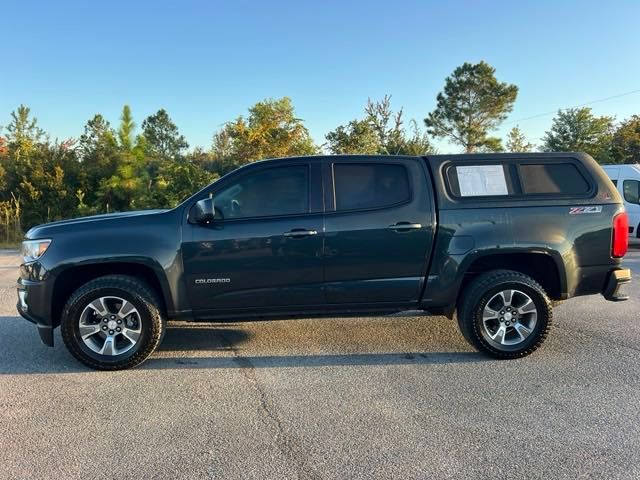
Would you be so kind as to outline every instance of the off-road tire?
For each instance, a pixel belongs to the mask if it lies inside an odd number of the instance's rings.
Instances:
[[[101,370],[118,370],[131,368],[137,366],[149,357],[155,350],[163,338],[166,327],[166,321],[159,307],[161,304],[157,294],[148,284],[137,278],[124,275],[107,275],[90,281],[77,289],[68,300],[61,315],[61,332],[64,343],[71,354],[82,363],[94,369]],[[80,316],[85,307],[94,300],[103,296],[115,296],[123,298],[134,305],[140,315],[142,326],[142,331],[139,339],[132,349],[125,353],[111,356],[101,355],[88,348],[80,337],[79,328],[79,322]]]
[[[498,359],[511,359],[524,357],[532,353],[542,345],[548,334],[552,324],[552,304],[543,287],[530,277],[522,273],[508,270],[494,270],[482,274],[471,281],[462,294],[457,309],[457,319],[460,330],[465,339],[478,350]],[[533,301],[537,310],[537,322],[529,336],[517,346],[498,348],[487,340],[481,332],[483,320],[482,315],[487,303],[495,294],[507,289],[519,290],[527,294]]]

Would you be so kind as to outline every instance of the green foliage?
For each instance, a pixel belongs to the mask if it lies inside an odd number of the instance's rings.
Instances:
[[[352,120],[345,126],[339,126],[325,136],[327,142],[325,146],[332,154],[379,154],[388,155],[392,154],[423,155],[434,151],[425,132],[421,132],[416,122],[411,120],[409,132],[403,127],[403,108],[395,113],[391,107],[391,97],[387,95],[380,101],[374,102],[369,98],[364,110],[365,116],[362,120]]]
[[[17,109],[11,113],[11,122],[6,126],[8,148],[14,158],[19,159],[29,154],[35,146],[43,140],[44,136],[44,132],[37,124],[37,118],[30,118],[30,109],[21,104]]]
[[[6,143],[4,138],[0,136],[0,192],[5,191],[6,189],[8,180],[6,171],[5,166],[8,160],[8,149],[5,147]]]
[[[369,121],[365,120],[352,120],[345,126],[339,126],[334,130],[325,135],[327,141],[326,145],[329,151],[334,154],[375,154],[379,152],[380,146],[378,135]]]
[[[212,152],[220,172],[225,173],[238,166],[254,161],[267,158],[285,157],[316,154],[318,151],[301,119],[296,117],[291,101],[287,96],[280,99],[269,99],[259,102],[249,109],[249,114],[247,118],[240,116],[236,120],[225,125],[223,129],[217,132],[214,136]]]
[[[21,217],[21,208],[19,200],[13,196],[6,200],[0,201],[0,244],[7,245],[13,245],[17,244],[22,240]]]
[[[559,111],[552,123],[551,129],[547,131],[543,139],[543,147],[545,151],[576,151],[588,153],[601,163],[609,163],[616,160],[613,155],[612,146],[614,119],[607,116],[597,117],[593,115],[590,108],[584,107]]]
[[[524,134],[520,129],[519,126],[514,126],[509,132],[507,138],[506,147],[506,151],[511,152],[530,152],[535,149],[535,145],[528,142]]]
[[[417,155],[419,156],[436,153],[435,149],[430,142],[426,131],[421,131],[416,121],[412,119],[410,122],[410,127],[408,131],[406,131],[401,146],[398,150],[398,154],[409,155]]]
[[[81,170],[82,174],[79,190],[82,201],[82,207],[78,210],[84,215],[100,211],[111,201],[110,195],[105,196],[105,190],[100,188],[104,178],[110,178],[115,172],[120,161],[120,152],[115,132],[107,121],[98,113],[85,125],[84,132],[80,138],[77,153],[82,166]]]
[[[146,118],[142,124],[143,136],[146,142],[146,150],[147,154],[156,159],[169,160],[177,161],[188,147],[185,137],[179,133],[178,129],[164,109],[160,109],[157,113]]]
[[[121,152],[118,159],[118,163],[114,171],[110,177],[102,179],[99,184],[98,193],[106,211],[115,211],[134,210],[142,207],[138,201],[147,184],[147,177],[143,164],[137,156],[132,153],[125,152]]]
[[[501,139],[496,137],[486,137],[482,145],[478,150],[478,152],[483,153],[495,153],[504,152],[504,148]]]
[[[120,119],[121,122],[118,131],[118,138],[120,143],[120,147],[125,151],[129,152],[132,148],[134,139],[133,138],[135,127],[135,123],[134,123],[129,105],[124,105]]]
[[[27,220],[27,226],[40,223],[67,218],[70,212],[75,212],[76,203],[73,193],[79,186],[79,165],[72,146],[66,143],[55,143],[53,144],[41,144],[34,148],[29,156],[14,164],[13,181],[10,192],[16,198],[20,200],[22,207],[22,217]]]
[[[455,69],[451,76],[446,78],[443,92],[438,94],[436,108],[425,118],[425,123],[428,128],[428,133],[436,137],[447,138],[452,142],[460,145],[469,153],[482,149],[493,149],[497,147],[496,140],[488,136],[489,132],[496,129],[512,109],[518,93],[518,86],[498,81],[495,76],[495,69],[482,60],[479,64],[466,63]]]
[[[186,143],[165,111],[161,110],[142,123],[150,140],[144,135],[136,135],[134,121],[129,106],[124,106],[118,131],[114,130],[103,116],[98,114],[88,121],[78,141],[49,142],[35,120],[31,118],[29,109],[21,105],[11,116],[11,121],[7,128],[7,140],[0,136],[0,241],[14,241],[22,235],[21,228],[73,216],[143,208],[175,207],[180,200],[211,182],[217,176],[205,168],[205,164],[178,158],[186,147]],[[212,163],[209,157],[206,166]]]
[[[196,163],[187,161],[180,162],[164,161],[161,165],[154,183],[154,188],[149,190],[143,200],[147,207],[164,206],[174,207],[201,188],[217,179],[218,175],[207,171]]]
[[[366,120],[372,127],[378,138],[379,152],[383,154],[399,154],[403,147],[405,134],[403,127],[403,107],[398,112],[394,112],[391,107],[391,97],[386,94],[382,101],[374,102],[369,98],[365,108]]]
[[[640,163],[640,115],[635,115],[620,124],[613,134],[612,143],[612,151],[614,159],[618,163]]]

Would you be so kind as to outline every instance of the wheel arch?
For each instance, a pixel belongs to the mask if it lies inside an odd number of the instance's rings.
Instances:
[[[57,327],[60,323],[62,310],[67,301],[76,289],[92,280],[103,276],[115,274],[126,275],[140,279],[146,283],[156,292],[161,303],[159,307],[162,313],[166,317],[168,311],[173,311],[173,304],[171,294],[167,280],[161,269],[147,262],[138,260],[124,259],[119,261],[101,262],[92,262],[70,265],[56,273],[53,289],[51,304],[52,327]]]
[[[566,274],[562,260],[559,253],[542,250],[529,251],[515,250],[517,251],[488,252],[470,259],[466,267],[464,267],[462,281],[459,292],[464,292],[465,287],[480,274],[493,270],[513,270],[529,276],[541,285],[552,300],[561,300],[566,298],[567,284]]]

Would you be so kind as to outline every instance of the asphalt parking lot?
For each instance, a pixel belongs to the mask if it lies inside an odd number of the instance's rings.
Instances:
[[[34,327],[15,314],[16,253],[0,251],[0,478],[236,478],[240,479],[327,478],[640,478],[640,284],[636,283],[630,301],[614,304],[596,296],[569,300],[555,310],[555,327],[543,348],[530,357],[515,361],[494,361],[474,352],[458,333],[455,323],[442,317],[401,316],[377,318],[305,320],[223,324],[172,324],[158,353],[135,370],[110,373],[90,371],[68,355],[57,332],[53,350],[42,345]],[[629,253],[626,262],[640,279],[640,249]]]

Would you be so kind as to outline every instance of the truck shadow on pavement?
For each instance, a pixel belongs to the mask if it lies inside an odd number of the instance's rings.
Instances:
[[[490,359],[476,352],[459,350],[465,346],[455,339],[443,341],[439,335],[428,335],[421,339],[376,336],[366,335],[336,345],[335,341],[344,331],[334,333],[334,338],[327,338],[327,332],[331,332],[331,326],[326,326],[314,335],[300,326],[285,331],[267,332],[262,339],[260,333],[254,335],[246,325],[222,324],[170,324],[164,339],[157,352],[134,370],[182,369],[302,368],[331,366],[420,365],[482,362]],[[93,372],[76,361],[66,350],[57,329],[55,336],[55,348],[49,348],[41,344],[34,326],[17,317],[0,317],[0,375]],[[297,330],[292,336],[290,330]]]

